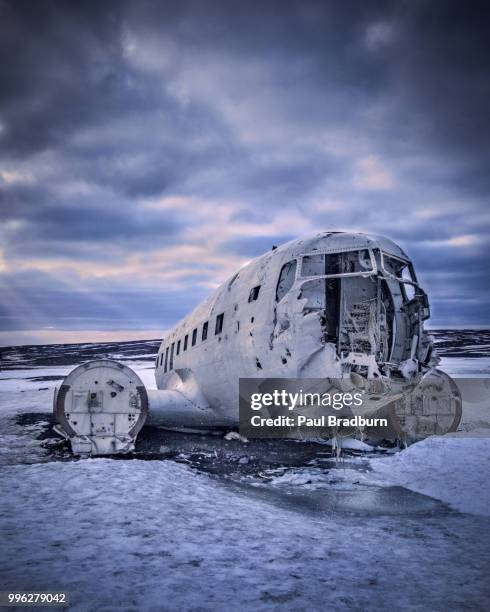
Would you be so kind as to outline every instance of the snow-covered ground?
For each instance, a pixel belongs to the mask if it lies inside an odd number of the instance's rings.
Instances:
[[[314,510],[288,501],[288,494],[275,500],[254,496],[169,461],[115,461],[101,459],[76,462],[6,467],[0,473],[2,549],[0,568],[3,589],[64,589],[70,591],[73,610],[305,610],[486,610],[490,604],[487,583],[488,521],[445,511],[437,506],[407,515],[369,517]]]
[[[490,377],[490,360],[481,358],[447,357],[442,357],[438,367],[444,371],[452,377],[464,377],[469,378],[486,377],[486,378]]]
[[[182,453],[162,454],[155,460],[73,460],[66,454],[55,454],[48,448],[53,387],[73,368],[77,346],[17,349],[8,355],[9,368],[0,372],[0,589],[66,589],[71,593],[72,610],[305,610],[489,610],[490,527],[489,508],[490,440],[486,428],[485,385],[475,394],[460,433],[442,438],[429,438],[397,453],[363,452],[359,441],[343,443],[359,453],[335,461],[326,445],[303,457],[300,443],[286,445],[292,460],[280,463],[284,447],[266,446],[275,466],[265,470],[256,460],[257,445],[219,439],[201,453],[216,464],[227,461],[232,468],[211,474],[204,464],[197,467],[182,439]],[[444,368],[454,376],[490,372],[487,345],[482,341],[468,344],[464,337],[446,332],[438,337],[445,347]],[[109,355],[121,358],[138,372],[147,386],[154,386],[152,356],[147,343],[120,343],[106,349],[101,345],[83,345],[81,360]],[[198,436],[196,446],[211,444]],[[180,447],[175,434],[171,443]]]
[[[371,471],[364,475],[368,482],[385,486],[389,484],[402,486],[446,502],[460,511],[490,516],[490,439],[485,431],[479,438],[475,433],[470,437],[453,434],[441,437],[430,437],[393,456],[369,459]]]

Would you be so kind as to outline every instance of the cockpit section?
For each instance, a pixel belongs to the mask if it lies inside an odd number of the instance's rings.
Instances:
[[[428,300],[425,293],[420,287],[411,261],[376,248],[365,248],[332,252],[328,250],[305,253],[283,265],[277,284],[276,301],[281,302],[289,291],[297,292],[297,299],[304,302],[302,316],[317,312],[323,332],[322,342],[333,344],[338,358],[352,370],[368,376],[373,374],[373,359],[379,374],[398,375],[409,378],[419,371],[431,359],[431,341],[423,329],[423,323],[430,315]]]

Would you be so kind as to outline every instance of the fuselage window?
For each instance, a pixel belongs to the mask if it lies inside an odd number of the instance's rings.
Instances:
[[[192,333],[192,345],[193,347],[196,343],[197,339],[197,328],[195,328]]]
[[[170,357],[170,361],[169,368],[171,371],[173,368],[173,362],[175,345],[174,341],[171,345]]]
[[[279,301],[282,299],[291,288],[295,280],[297,263],[295,259],[291,261],[286,263],[282,266],[278,282],[276,289],[276,300]]]
[[[183,350],[186,351],[188,346],[188,340],[189,336],[190,335],[186,334],[184,340]]]
[[[180,339],[177,343],[176,355],[179,355],[180,351],[181,343]]]
[[[224,313],[221,314],[216,317],[215,335],[217,335],[221,333],[223,328],[224,317]]]
[[[258,285],[258,286],[253,287],[250,292],[248,300],[249,303],[258,299],[261,286],[262,285]]]
[[[208,322],[206,322],[203,324],[202,335],[202,341],[204,341],[207,339],[208,327]]]
[[[167,347],[165,353],[164,374],[165,373],[166,373],[168,369],[168,363],[169,351],[169,347]]]

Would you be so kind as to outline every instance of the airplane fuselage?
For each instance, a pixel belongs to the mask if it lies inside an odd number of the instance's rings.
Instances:
[[[401,248],[387,238],[364,234],[325,232],[310,238],[291,241],[253,260],[224,283],[188,316],[165,335],[157,356],[155,374],[158,389],[177,392],[192,403],[206,405],[214,416],[209,420],[216,425],[236,424],[238,417],[238,378],[351,378],[356,375],[366,380],[389,379],[403,385],[424,374],[431,366],[432,342],[423,329],[423,320],[429,317],[427,296],[418,285],[411,261]]]

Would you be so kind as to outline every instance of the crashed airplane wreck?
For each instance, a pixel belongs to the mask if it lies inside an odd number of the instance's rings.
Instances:
[[[55,392],[54,411],[58,433],[70,440],[73,452],[82,456],[132,452],[138,434],[145,422],[170,429],[198,431],[237,427],[239,423],[239,378],[321,379],[340,381],[343,390],[361,391],[367,396],[368,411],[388,410],[400,436],[415,436],[424,425],[424,412],[429,405],[436,418],[431,420],[432,434],[456,430],[461,416],[461,398],[453,379],[435,368],[438,362],[431,339],[423,327],[430,315],[428,297],[418,283],[412,262],[400,247],[385,237],[356,233],[324,232],[310,238],[291,241],[255,259],[231,277],[163,338],[154,366],[157,390],[146,389],[138,375],[127,366],[112,360],[97,360],[80,365],[67,376]]]

